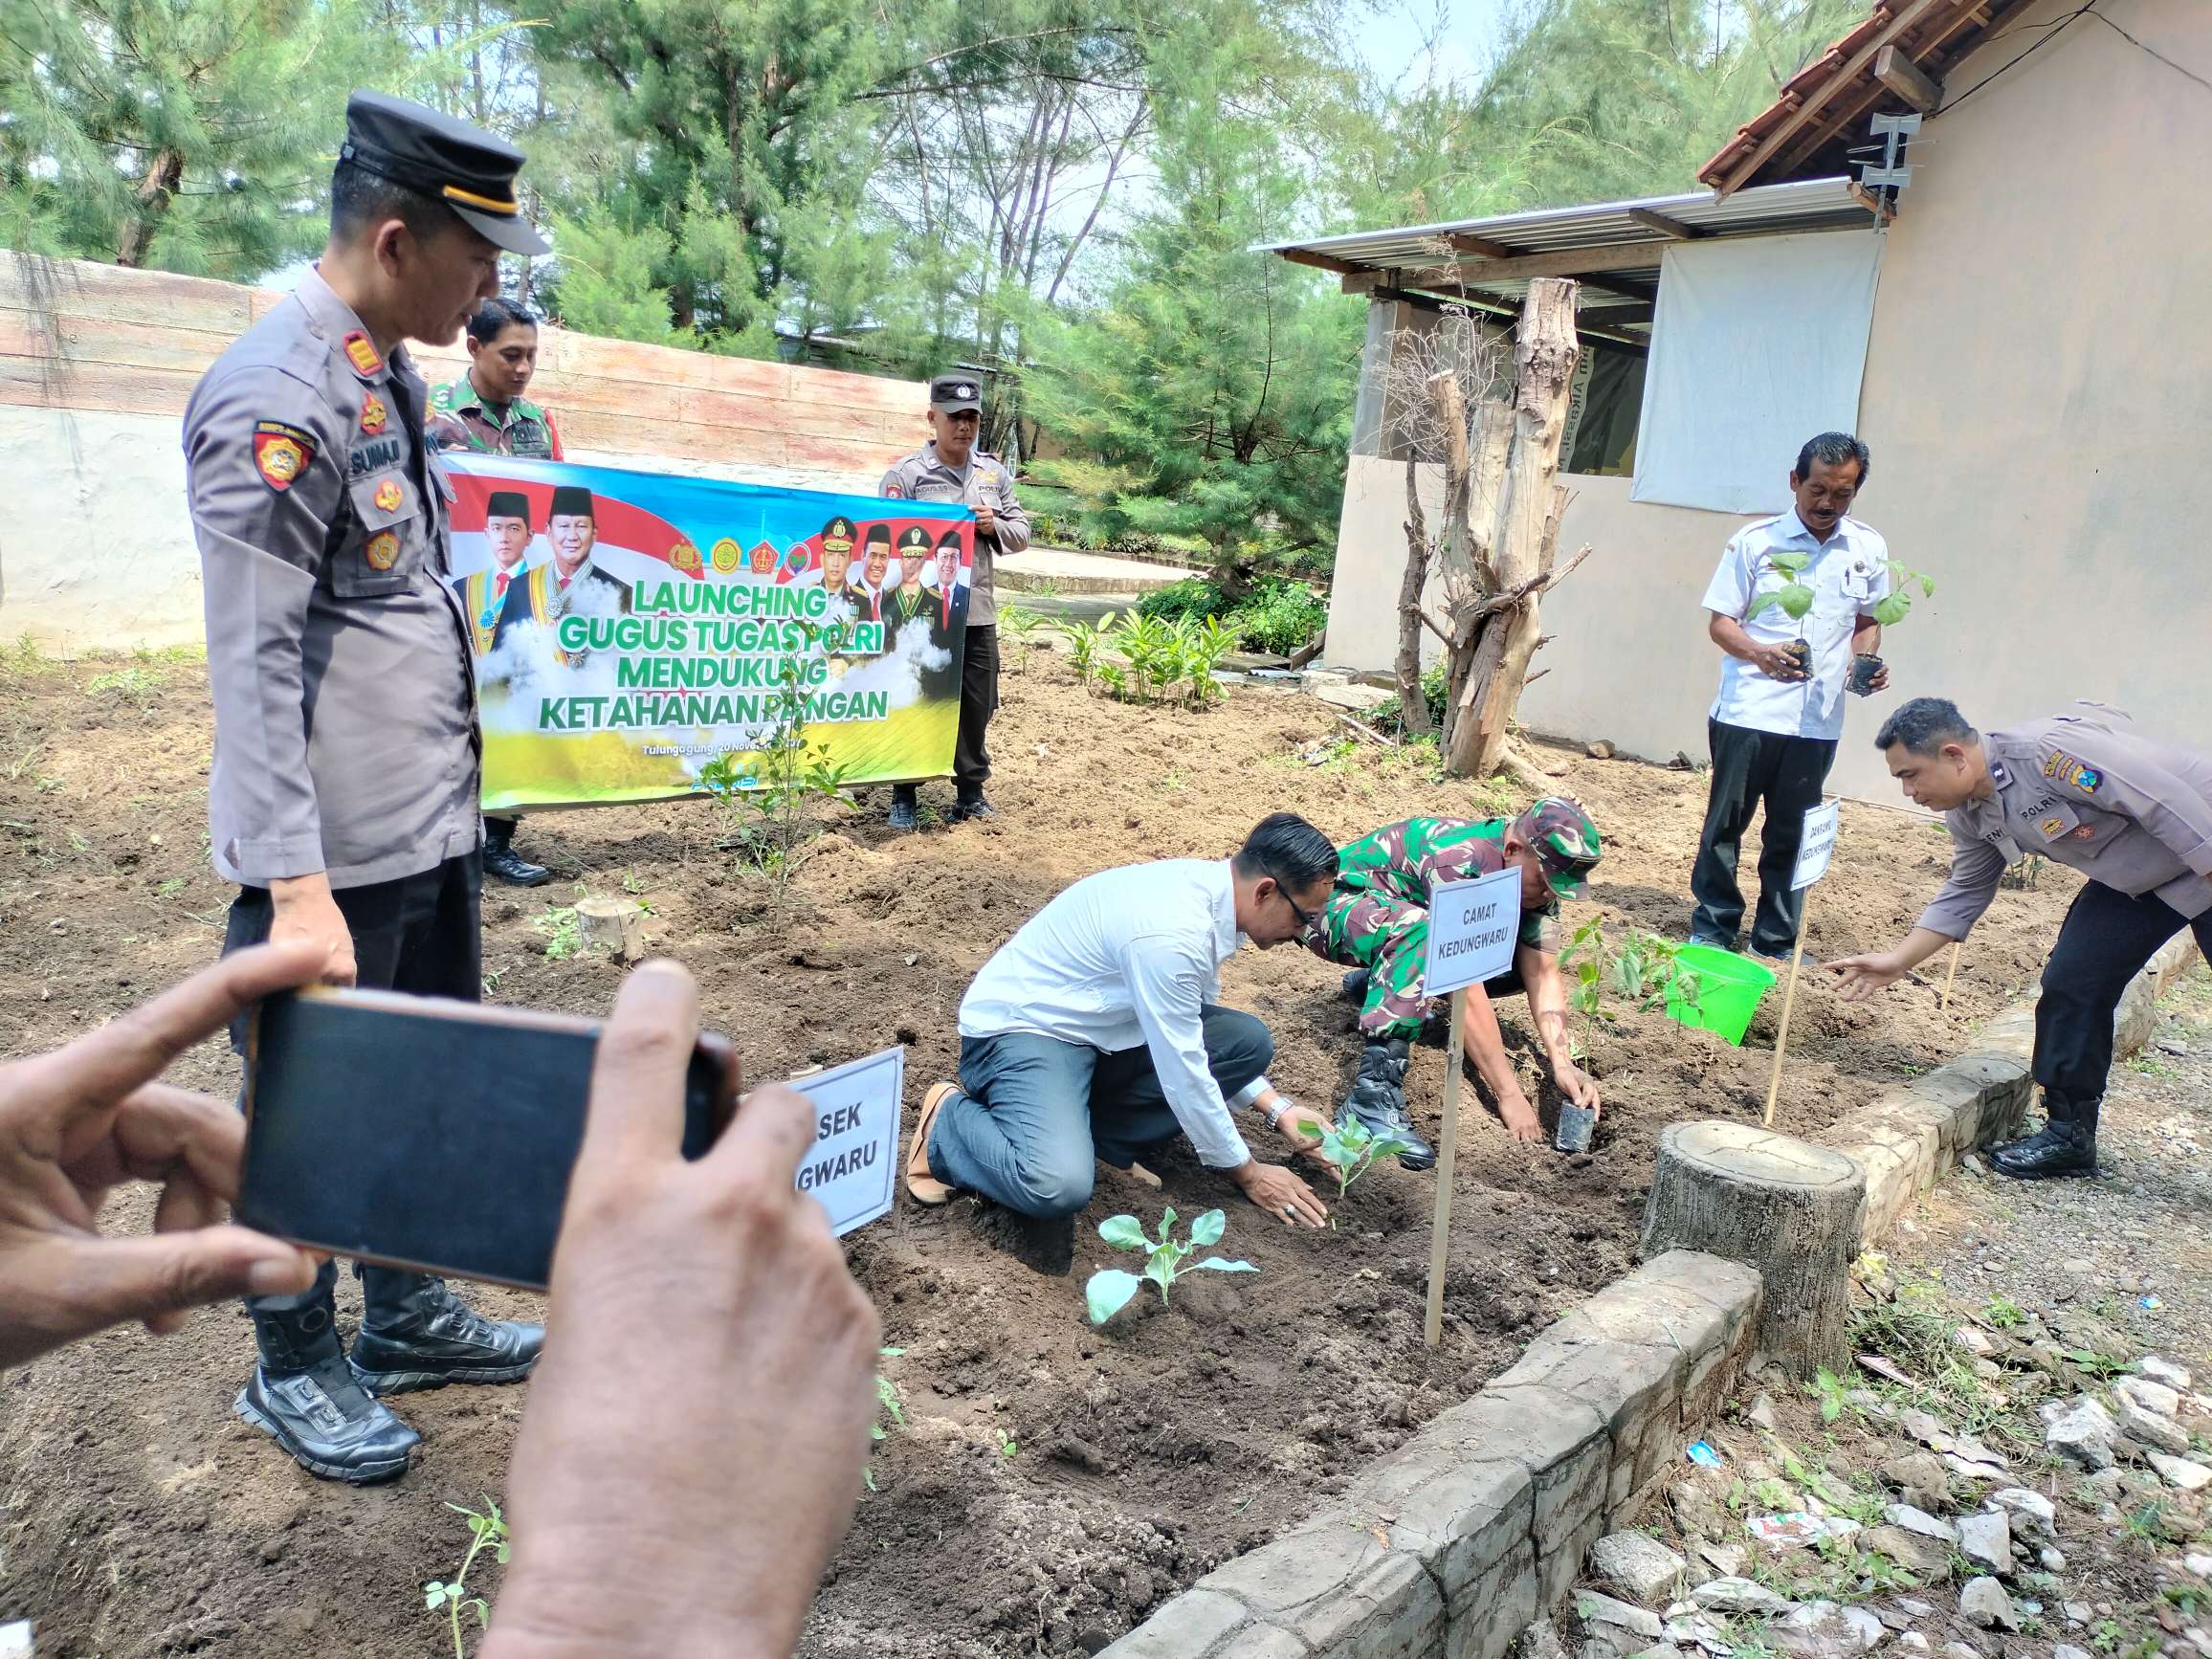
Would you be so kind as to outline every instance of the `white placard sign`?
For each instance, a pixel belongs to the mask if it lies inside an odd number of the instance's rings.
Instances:
[[[1436,884],[1430,888],[1428,945],[1425,972],[1424,993],[1431,998],[1490,979],[1512,964],[1517,942],[1521,902],[1522,871],[1517,866],[1485,876]]]
[[[1809,887],[1825,875],[1831,860],[1840,823],[1840,801],[1807,809],[1804,814],[1803,834],[1791,884],[1793,891]]]
[[[903,1089],[903,1046],[792,1080],[790,1086],[806,1095],[815,1108],[817,1140],[800,1161],[796,1186],[823,1204],[834,1233],[840,1236],[888,1213],[894,1202]]]

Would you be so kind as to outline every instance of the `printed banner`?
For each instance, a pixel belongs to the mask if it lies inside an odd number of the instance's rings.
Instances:
[[[487,809],[658,799],[697,792],[700,769],[722,755],[757,756],[802,694],[805,747],[858,783],[914,780],[950,772],[974,546],[974,515],[965,505],[850,496],[448,451],[440,457],[453,483],[452,586],[466,616],[477,665],[485,742],[482,799]]]

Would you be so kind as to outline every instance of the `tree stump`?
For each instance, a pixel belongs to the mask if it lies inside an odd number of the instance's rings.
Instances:
[[[1661,1136],[1641,1245],[1646,1260],[1675,1248],[1692,1249],[1748,1265],[1762,1274],[1763,1290],[1758,1345],[1801,1378],[1825,1366],[1841,1374],[1850,1356],[1847,1336],[1849,1267],[1859,1251],[1865,1174],[1848,1156],[1747,1123],[1707,1121],[1670,1125]]]
[[[647,954],[644,928],[645,912],[633,901],[626,898],[594,896],[580,899],[574,907],[585,945],[606,948],[619,962],[638,962]]]

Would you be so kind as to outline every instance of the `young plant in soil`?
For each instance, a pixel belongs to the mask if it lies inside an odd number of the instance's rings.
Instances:
[[[1593,917],[1577,929],[1560,956],[1561,970],[1569,970],[1569,1008],[1582,1017],[1582,1050],[1588,1056],[1597,1021],[1614,1019],[1606,1005],[1609,994],[1617,993],[1633,1007],[1647,1010],[1676,1002],[1696,1009],[1701,1004],[1701,979],[1694,969],[1684,966],[1678,958],[1683,945],[1654,934],[1636,929],[1616,946],[1605,935],[1602,917]]]
[[[783,661],[776,689],[767,695],[770,727],[758,751],[721,754],[699,770],[699,781],[734,824],[736,844],[754,867],[771,879],[773,916],[782,917],[790,875],[804,845],[822,831],[813,810],[825,805],[856,806],[846,785],[852,768],[830,761],[828,748],[809,754],[807,706],[812,690],[807,666],[843,643],[844,625],[792,624],[806,630],[806,648]]]
[[[870,1435],[872,1444],[887,1439],[891,1431],[885,1425],[885,1416],[889,1417],[891,1427],[904,1427],[905,1422],[902,1403],[896,1385],[879,1372],[874,1379],[879,1413],[871,1421]],[[863,1468],[864,1485],[871,1493],[877,1490],[873,1469]],[[889,1359],[903,1356],[903,1348],[886,1347],[879,1350],[879,1357]]]
[[[486,1496],[483,1514],[450,1502],[445,1507],[466,1517],[473,1537],[453,1582],[433,1581],[425,1584],[425,1605],[429,1611],[446,1610],[455,1659],[467,1659],[461,1619],[464,1608],[475,1615],[479,1630],[488,1626],[489,1605],[469,1587],[469,1575],[479,1554],[489,1547],[498,1564],[505,1565],[511,1557],[507,1524],[498,1504]]]
[[[1338,1199],[1341,1204],[1349,1187],[1380,1159],[1410,1151],[1410,1143],[1392,1134],[1376,1135],[1349,1117],[1340,1126],[1325,1129],[1316,1119],[1307,1118],[1297,1124],[1302,1135],[1320,1139],[1320,1152],[1331,1165],[1338,1183]],[[1337,1217],[1331,1215],[1331,1229],[1337,1228]]]
[[[1010,604],[1000,608],[998,625],[1002,632],[1012,641],[1017,673],[1025,673],[1032,638],[1044,625],[1045,618],[1040,614],[1022,606]]]
[[[1218,1244],[1226,1228],[1226,1213],[1219,1208],[1207,1211],[1191,1221],[1187,1238],[1178,1241],[1173,1235],[1177,1212],[1171,1207],[1164,1209],[1157,1239],[1148,1236],[1136,1217],[1124,1214],[1110,1217],[1096,1228],[1102,1240],[1115,1248],[1144,1252],[1148,1258],[1141,1275],[1112,1268],[1095,1272],[1086,1282],[1085,1293],[1090,1319],[1099,1326],[1129,1302],[1145,1280],[1158,1285],[1163,1307],[1168,1305],[1171,1288],[1183,1272],[1198,1269],[1234,1272],[1253,1272],[1259,1271],[1248,1261],[1228,1261],[1213,1255],[1184,1267],[1184,1260],[1196,1249]]]

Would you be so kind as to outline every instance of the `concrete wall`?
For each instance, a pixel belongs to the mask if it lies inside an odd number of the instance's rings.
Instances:
[[[179,419],[193,384],[224,347],[282,297],[232,284],[70,261],[37,270],[0,251],[0,472],[9,486],[0,526],[0,639],[28,634],[64,648],[194,644],[204,633],[197,557],[185,506]],[[553,409],[571,460],[871,495],[885,467],[926,438],[925,385],[609,341],[546,328],[533,395]],[[467,354],[459,347],[417,353],[433,383],[461,373]]]
[[[2203,327],[2204,271],[2212,270],[2212,225],[2190,180],[2212,146],[2212,98],[2090,16],[1955,110],[1931,119],[1910,154],[1916,170],[1890,237],[1873,320],[1859,427],[1875,459],[1860,509],[1905,564],[1936,576],[1940,589],[1889,634],[1894,693],[1851,707],[1832,785],[1847,793],[1893,802],[1897,794],[1869,741],[1882,714],[1910,694],[1950,695],[1985,728],[2083,697],[2109,700],[2160,730],[2197,741],[2212,726],[2212,597],[2199,554],[2212,511],[2212,353]],[[1696,603],[1736,519],[1627,502],[1626,480],[1576,477],[1560,546],[1594,543],[1592,559],[1544,605],[1546,676],[1527,691],[1522,717],[1535,730],[1612,741],[1641,755],[1699,754],[1718,665]],[[1405,549],[1403,469],[1355,457],[1349,471],[1327,657],[1345,666],[1386,670],[1395,653],[1394,606]],[[2212,10],[2189,0],[2117,0],[2112,20],[2174,61],[2212,75]],[[2047,0],[1948,77],[1955,98],[2011,59],[2074,6]],[[1776,509],[1787,505],[1782,476],[1801,433],[1777,433]]]

